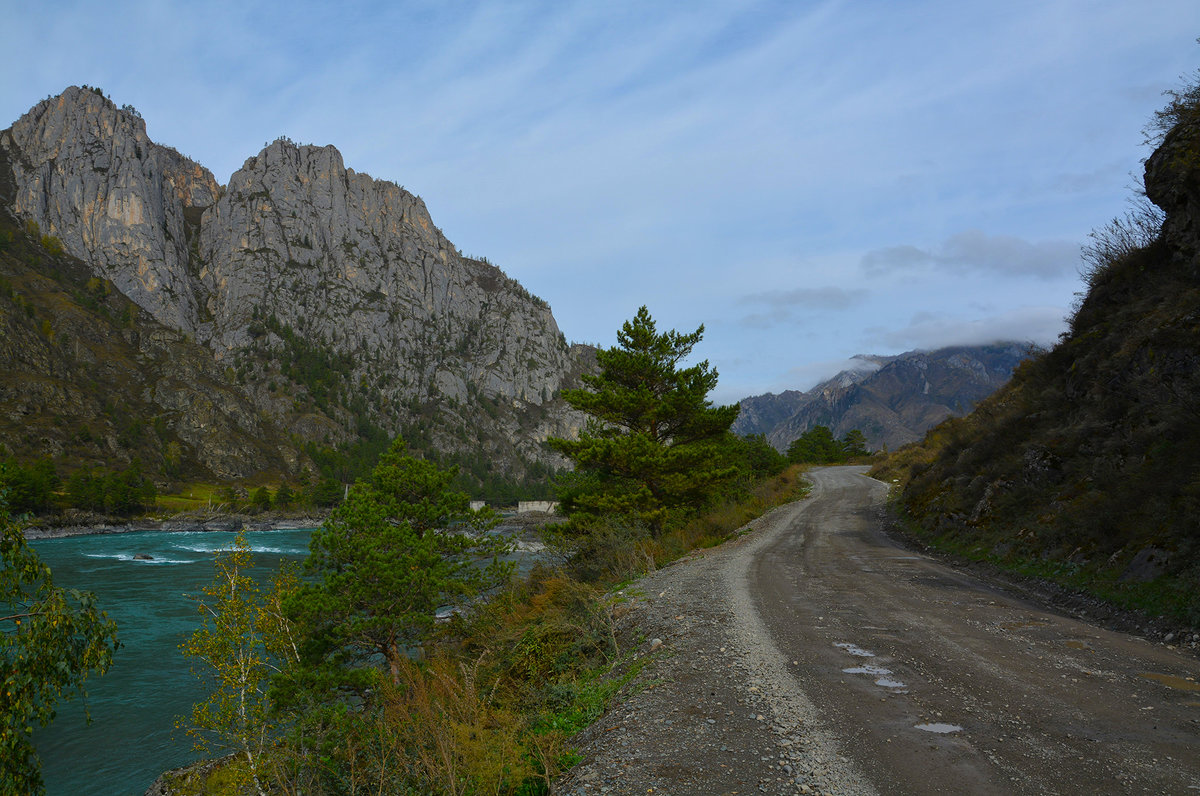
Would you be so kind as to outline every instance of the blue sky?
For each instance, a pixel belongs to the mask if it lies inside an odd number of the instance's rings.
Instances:
[[[907,2],[360,2],[43,2],[7,2],[0,42],[0,125],[69,85],[92,84],[143,112],[150,136],[202,162],[222,181],[276,136],[339,147],[349,168],[398,183],[424,198],[437,225],[466,253],[486,256],[551,304],[567,339],[612,345],[618,326],[645,303],[662,328],[707,328],[697,352],[721,372],[718,401],[812,385],[857,353],[882,354],[1004,338],[1053,343],[1080,285],[1078,253],[1090,230],[1123,213],[1146,156],[1142,128],[1166,91],[1200,65],[1200,4],[1193,0],[982,2],[915,0]]]

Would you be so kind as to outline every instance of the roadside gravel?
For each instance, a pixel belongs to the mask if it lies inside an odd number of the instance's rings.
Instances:
[[[796,664],[778,651],[753,605],[747,574],[755,554],[790,527],[803,504],[793,503],[776,509],[743,528],[739,537],[719,547],[695,553],[641,579],[615,596],[622,601],[614,609],[621,639],[650,661],[628,687],[631,695],[574,740],[584,760],[557,783],[556,792],[577,796],[597,794],[870,794],[876,792],[856,765],[839,752],[839,743],[795,677]]]
[[[871,793],[872,786],[890,794],[1179,793],[1200,791],[1200,758],[1195,751],[1200,718],[1200,668],[1190,648],[1106,629],[1091,616],[1082,621],[1046,604],[1039,594],[963,572],[899,545],[883,531],[886,485],[865,477],[862,466],[810,471],[813,489],[808,499],[779,508],[751,524],[736,540],[685,559],[628,587],[613,609],[627,648],[651,659],[624,701],[577,739],[586,760],[564,778],[560,791],[569,794]]]

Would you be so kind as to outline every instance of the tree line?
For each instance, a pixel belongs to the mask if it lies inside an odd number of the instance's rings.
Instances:
[[[142,471],[140,461],[136,459],[122,469],[82,468],[72,473],[64,483],[52,459],[44,457],[24,465],[11,457],[0,463],[0,488],[9,510],[17,514],[44,514],[62,508],[71,508],[124,516],[152,507],[158,494],[155,485]]]
[[[787,460],[794,463],[831,464],[842,463],[868,455],[865,436],[859,429],[852,429],[840,439],[836,439],[828,426],[816,425],[788,445]]]
[[[180,722],[207,754],[227,755],[222,777],[235,791],[324,793],[371,792],[547,793],[553,777],[570,762],[568,737],[595,717],[621,683],[600,678],[624,658],[609,609],[598,597],[615,578],[627,577],[629,553],[652,559],[711,510],[749,497],[764,480],[789,465],[761,436],[741,439],[729,432],[738,407],[713,405],[708,398],[718,375],[707,363],[684,364],[704,331],[659,333],[645,307],[618,332],[618,345],[599,353],[600,371],[563,397],[591,418],[578,439],[550,441],[575,462],[575,471],[557,484],[567,521],[546,537],[561,558],[559,567],[538,567],[525,579],[513,579],[507,538],[491,533],[494,515],[470,510],[468,495],[455,487],[458,471],[412,455],[398,438],[312,535],[303,573],[284,572],[264,589],[248,577],[249,549],[244,537],[216,557],[213,583],[198,600],[201,625],[181,647],[209,686],[209,696]],[[107,625],[84,616],[79,621],[96,652],[45,700],[81,687],[88,670],[104,671]],[[37,761],[31,747],[18,749],[4,781],[36,793]],[[694,544],[711,543],[712,535],[686,537]],[[26,712],[15,723],[46,719]],[[30,655],[41,642],[32,638],[24,641]],[[264,501],[272,496],[256,491],[250,500]]]

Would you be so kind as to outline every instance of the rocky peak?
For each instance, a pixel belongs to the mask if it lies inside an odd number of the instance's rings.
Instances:
[[[547,305],[486,260],[465,258],[434,224],[423,201],[397,184],[352,171],[334,146],[298,145],[283,136],[246,161],[223,189],[206,169],[173,150],[150,141],[138,112],[120,108],[93,90],[72,88],[40,103],[0,136],[0,145],[13,165],[14,215],[33,221],[160,322],[205,345],[265,415],[325,445],[348,441],[366,424],[390,434],[419,427],[440,450],[479,452],[478,439],[503,440],[530,460],[549,457],[537,444],[548,435],[567,436],[580,420],[553,399],[565,380],[582,369],[580,354],[568,347]]]
[[[432,222],[423,201],[396,184],[346,169],[336,147],[300,146],[281,138],[244,163],[216,205],[205,215],[200,242],[200,282],[207,300],[199,332],[219,354],[249,344],[254,316],[271,314],[278,322],[357,357],[358,376],[374,370],[395,374],[401,393],[434,393],[465,401],[471,385],[484,394],[540,404],[558,389],[558,376],[568,369],[569,352],[548,307],[488,263],[463,257]]]
[[[1162,143],[1146,161],[1144,175],[1145,195],[1167,214],[1164,231],[1169,241],[1181,253],[1192,256],[1200,247],[1200,157],[1196,156],[1200,148],[1200,120],[1193,119],[1177,126],[1166,135]]]
[[[214,201],[220,190],[211,173],[178,153],[149,141],[144,120],[133,109],[122,109],[93,89],[72,87],[58,96],[42,100],[0,137],[0,143],[8,152],[17,189],[12,206],[18,216],[35,221],[43,233],[58,237],[67,251],[87,262],[161,322],[191,332],[196,303],[187,274],[186,209],[201,208]]]

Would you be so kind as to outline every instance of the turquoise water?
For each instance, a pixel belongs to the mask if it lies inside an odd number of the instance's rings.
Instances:
[[[198,758],[184,732],[173,729],[176,718],[188,714],[192,704],[205,694],[177,647],[199,624],[193,596],[213,580],[212,551],[229,545],[236,534],[221,532],[176,533],[140,532],[124,534],[92,535],[30,542],[52,570],[56,585],[95,592],[100,605],[116,621],[122,644],[108,673],[87,682],[92,723],[86,726],[83,705],[78,698],[59,704],[58,715],[50,727],[35,734],[49,796],[65,796],[142,794],[163,770],[184,765]],[[249,532],[248,537],[255,555],[255,574],[265,580],[277,569],[281,560],[303,560],[311,529]],[[152,561],[134,560],[136,554],[152,555]]]

